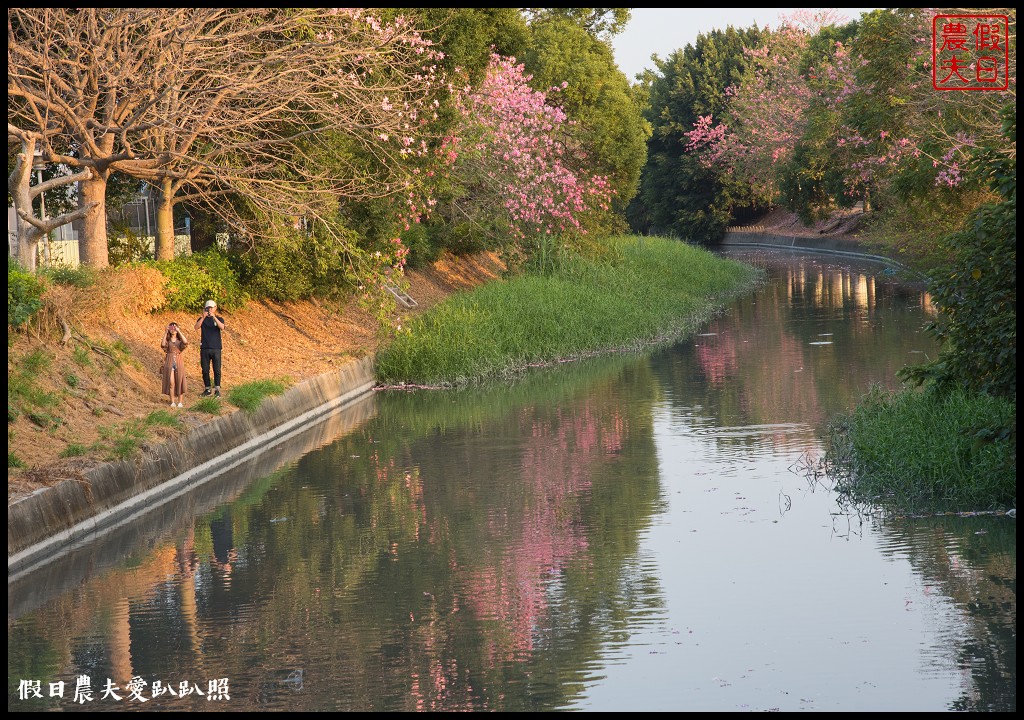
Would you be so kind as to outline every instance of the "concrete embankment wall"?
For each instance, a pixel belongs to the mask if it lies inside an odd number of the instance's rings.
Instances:
[[[800,251],[852,256],[877,260],[889,264],[902,267],[900,264],[887,257],[872,254],[857,240],[849,238],[823,235],[815,236],[797,236],[777,234],[766,232],[726,232],[719,245],[723,247],[738,246],[759,246]]]
[[[199,426],[180,437],[150,449],[129,460],[107,463],[84,472],[84,480],[67,480],[11,504],[8,509],[8,573],[62,550],[89,534],[114,525],[148,505],[156,505],[182,489],[199,484],[245,460],[247,456],[301,430],[307,424],[354,401],[372,391],[375,383],[373,359],[369,357],[351,363],[336,371],[306,380],[278,396],[266,397],[255,412],[238,411]]]

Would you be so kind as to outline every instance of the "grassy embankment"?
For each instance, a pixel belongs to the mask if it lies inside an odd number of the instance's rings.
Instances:
[[[763,279],[763,272],[740,263],[719,258],[708,251],[664,238],[617,237],[607,240],[607,259],[572,258],[550,274],[526,273],[450,297],[421,316],[414,318],[378,356],[377,377],[383,383],[459,385],[511,375],[529,366],[610,351],[635,350],[676,340],[698,330],[730,299],[750,290]]]
[[[993,511],[1016,507],[1015,403],[1009,400],[958,390],[946,395],[907,389],[898,393],[870,392],[851,414],[831,423],[827,456],[828,472],[836,482],[837,490],[855,503],[868,504],[901,513]]]

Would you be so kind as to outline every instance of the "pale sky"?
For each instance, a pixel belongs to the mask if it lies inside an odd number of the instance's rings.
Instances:
[[[637,74],[648,68],[654,70],[656,65],[649,59],[653,52],[663,59],[675,51],[695,42],[699,33],[707,33],[715,29],[724,30],[730,25],[737,29],[750,27],[755,23],[761,28],[767,26],[778,27],[781,16],[793,14],[796,8],[632,8],[630,21],[625,30],[612,40],[617,63],[628,79],[633,83]],[[849,20],[858,19],[861,13],[869,11],[874,8],[845,9],[836,9]]]

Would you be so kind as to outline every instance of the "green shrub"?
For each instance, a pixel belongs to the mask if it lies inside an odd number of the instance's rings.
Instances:
[[[359,239],[353,231],[336,223],[329,229],[317,223],[308,233],[297,233],[290,228],[281,231],[275,240],[261,242],[231,254],[231,261],[243,286],[254,296],[280,301],[295,300],[316,296],[329,296],[351,289],[351,264],[358,253],[355,249]]]
[[[79,382],[78,376],[73,373],[68,373],[65,377],[65,381],[69,387],[74,388],[78,386]]]
[[[919,384],[933,384],[941,389],[963,387],[1016,400],[1016,161],[1014,155],[990,152],[981,156],[983,167],[993,189],[1002,195],[1002,202],[982,206],[971,215],[961,231],[945,238],[952,257],[951,263],[934,274],[930,289],[940,312],[939,318],[927,327],[943,345],[939,357],[928,364],[903,368],[900,376]],[[1009,140],[1015,140],[1015,105],[1006,110],[1003,129]]]
[[[68,285],[79,288],[87,288],[95,284],[96,278],[96,270],[83,264],[75,267],[65,265],[56,265],[41,270],[39,274],[55,284]]]
[[[127,264],[153,259],[153,250],[148,239],[138,235],[125,223],[113,222],[108,233],[108,257],[110,265],[116,267]]]
[[[19,327],[28,321],[42,306],[41,296],[45,289],[45,283],[34,274],[20,266],[16,259],[9,257],[8,262],[8,325],[15,327]]]
[[[26,467],[26,463],[19,458],[13,453],[9,451],[8,456],[8,468],[22,468]]]
[[[243,252],[231,254],[231,261],[241,282],[254,296],[279,301],[297,300],[310,297],[314,290],[312,273],[308,257],[302,250],[299,243],[293,239],[265,242]]]
[[[442,248],[431,242],[427,229],[422,223],[416,223],[411,226],[409,230],[401,233],[402,242],[409,251],[407,262],[407,267],[415,269],[425,267],[437,260],[440,256]]]
[[[230,310],[242,307],[248,298],[225,254],[215,248],[199,253],[179,257],[169,261],[155,261],[148,264],[160,270],[169,280],[166,304],[167,309],[183,311],[201,311],[206,300],[213,298],[221,309]]]

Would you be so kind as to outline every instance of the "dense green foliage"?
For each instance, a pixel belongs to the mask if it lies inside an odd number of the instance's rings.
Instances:
[[[17,327],[22,325],[42,306],[41,297],[46,285],[33,273],[22,268],[15,259],[8,255],[8,322],[9,326]]]
[[[879,505],[898,512],[975,511],[1016,507],[1016,439],[993,437],[989,429],[1015,422],[1015,402],[957,389],[943,395],[930,392],[910,391],[894,394],[877,391],[866,396],[852,414],[833,423],[830,431],[828,457],[832,473],[838,478],[837,490],[854,502]]]
[[[1012,88],[1006,92],[937,92],[932,88],[931,11],[913,8],[877,9],[845,23],[829,13],[800,14],[773,29],[714,32],[659,62],[657,72],[647,74],[648,117],[654,128],[640,192],[627,214],[632,228],[639,232],[660,232],[702,242],[716,239],[727,223],[745,224],[773,205],[783,205],[809,223],[862,202],[866,212],[863,227],[885,253],[924,270],[950,259],[940,239],[957,228],[976,207],[994,199],[982,176],[966,169],[972,149],[1006,143],[999,131],[999,108],[1013,100]],[[1009,11],[1009,36],[1015,36],[1015,11]],[[1015,63],[1011,52],[1010,66],[1002,70],[1014,77]]]
[[[745,63],[744,49],[757,46],[762,34],[757,28],[738,30],[731,28],[699,35],[695,44],[674,52],[666,59],[658,61],[658,74],[649,81],[649,105],[645,114],[653,133],[648,145],[648,161],[641,174],[639,194],[627,214],[634,231],[669,235],[696,242],[710,242],[721,235],[736,210],[749,207],[750,190],[728,179],[724,169],[704,167],[694,154],[686,152],[686,131],[690,130],[702,115],[720,115],[726,107],[726,88],[739,82]]]
[[[532,87],[542,90],[568,83],[565,87],[553,94],[552,98],[574,121],[578,171],[611,177],[614,194],[611,210],[593,230],[624,230],[624,211],[637,192],[640,174],[647,157],[646,143],[650,133],[649,124],[644,118],[624,74],[618,71],[609,45],[593,37],[583,28],[566,19],[555,18],[532,25],[531,46],[524,59],[526,67],[533,76]]]
[[[705,322],[729,297],[746,290],[762,276],[751,267],[717,258],[705,251],[662,238],[619,237],[611,241],[612,249],[607,260],[599,261],[578,257],[545,274],[527,273],[451,297],[408,324],[378,356],[377,375],[382,382],[461,384],[516,372],[528,366],[605,351],[635,349],[684,337]]]
[[[232,266],[236,271],[240,282],[250,296],[281,301],[304,299],[315,296],[326,297],[350,291],[354,287],[352,267],[359,259],[350,257],[344,248],[347,242],[358,243],[355,232],[338,223],[329,233],[318,223],[305,232],[297,232],[292,228],[281,228],[274,240],[233,247],[229,257]],[[346,242],[339,241],[339,237],[348,238]],[[364,239],[368,249],[374,248]]]
[[[96,280],[96,271],[92,268],[82,265],[73,267],[66,265],[55,265],[50,267],[38,269],[38,275],[47,282],[55,284],[72,286],[78,288],[86,288],[92,286]]]
[[[942,389],[958,386],[1016,400],[1016,189],[1015,158],[1004,152],[991,152],[985,157],[984,172],[989,175],[993,189],[1003,198],[1002,202],[981,207],[971,216],[963,229],[945,238],[953,261],[936,273],[931,290],[941,313],[940,318],[929,326],[943,345],[939,358],[928,365],[908,369],[905,374],[915,380],[932,382]],[[1005,112],[1007,137],[1015,144],[1015,108]]]
[[[134,232],[127,224],[120,222],[113,222],[108,232],[108,255],[110,265],[116,267],[127,264],[144,261],[153,257],[153,250],[148,240]]]
[[[465,8],[401,8],[396,11],[417,18],[417,25],[423,29],[426,36],[444,49],[445,55],[441,62],[449,74],[457,69],[465,71],[472,82],[477,83],[482,79],[492,53],[519,57],[526,49],[529,42],[529,29],[525,16],[516,8]]]
[[[166,290],[166,309],[196,311],[201,310],[206,300],[213,298],[222,309],[229,310],[239,308],[247,301],[248,295],[240,284],[237,276],[225,254],[215,248],[204,252],[180,257],[172,261],[152,261],[145,263],[161,271],[169,280]]]

